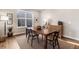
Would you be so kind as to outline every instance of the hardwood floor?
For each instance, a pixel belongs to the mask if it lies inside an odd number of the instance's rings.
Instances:
[[[34,40],[33,46],[31,46],[31,44],[30,39],[28,43],[27,40],[27,39],[25,35],[21,35],[19,36],[12,37],[10,38],[5,38],[7,39],[3,42],[0,42],[0,49],[43,49],[44,47],[44,39],[43,41],[40,37],[40,43],[38,45],[37,40]],[[63,49],[79,49],[79,41],[73,40],[66,38],[61,38],[63,39],[59,39],[60,48]],[[52,47],[48,45],[48,48],[51,49]]]
[[[13,38],[6,38],[6,40],[2,42],[0,42],[0,49],[19,49],[20,48],[16,40],[16,37],[11,37]]]

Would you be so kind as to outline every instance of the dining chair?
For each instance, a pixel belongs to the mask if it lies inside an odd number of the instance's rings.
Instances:
[[[39,35],[36,31],[32,30],[31,29],[31,34],[32,32],[31,37],[32,37],[31,42],[31,47],[33,44],[33,40],[37,39],[37,40],[39,44]]]
[[[28,42],[32,34],[32,30],[31,29],[27,29],[27,42]]]
[[[26,37],[29,35],[30,31],[31,30],[26,28]]]
[[[29,42],[29,40],[31,40],[31,47],[33,44],[33,40],[37,39],[37,40],[39,44],[39,34],[37,34],[37,32],[31,29],[27,29],[27,35],[28,35],[27,39],[28,37],[27,42]],[[32,39],[30,39],[30,38],[31,38]]]
[[[48,34],[47,37],[47,42],[49,42],[49,44],[53,46],[53,49],[57,48],[55,47],[60,48],[58,40],[59,36],[59,32],[58,31],[54,31],[54,32]]]

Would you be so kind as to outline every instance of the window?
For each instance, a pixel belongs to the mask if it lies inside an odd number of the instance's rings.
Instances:
[[[32,14],[28,12],[27,13],[26,18],[27,24],[26,22],[27,27],[32,27]]]
[[[27,11],[26,11],[21,10],[17,11],[17,17],[18,23],[18,27],[32,27],[32,13]]]
[[[25,12],[23,11],[17,11],[17,17],[18,23],[18,27],[24,27],[25,25]]]
[[[27,23],[26,22],[27,27],[32,27],[32,19],[26,19]]]
[[[25,26],[25,19],[18,19],[18,26]]]

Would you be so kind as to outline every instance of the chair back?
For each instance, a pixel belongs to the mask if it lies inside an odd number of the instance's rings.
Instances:
[[[57,40],[59,36],[59,31],[56,31],[52,33],[53,37],[53,40]]]
[[[47,36],[48,39],[53,40],[57,40],[59,36],[59,31],[56,31],[49,33]]]
[[[31,29],[27,29],[26,27],[26,34],[31,34],[32,30]]]
[[[52,32],[51,34],[50,32],[47,36],[47,39],[53,40]]]

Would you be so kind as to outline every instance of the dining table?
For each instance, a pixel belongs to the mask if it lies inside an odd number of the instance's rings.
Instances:
[[[42,40],[44,35],[45,39],[44,49],[47,49],[47,38],[48,34],[53,32],[54,31],[50,31],[48,28],[44,29],[38,30],[34,28],[31,30],[33,30],[39,34],[43,35],[42,36]]]

